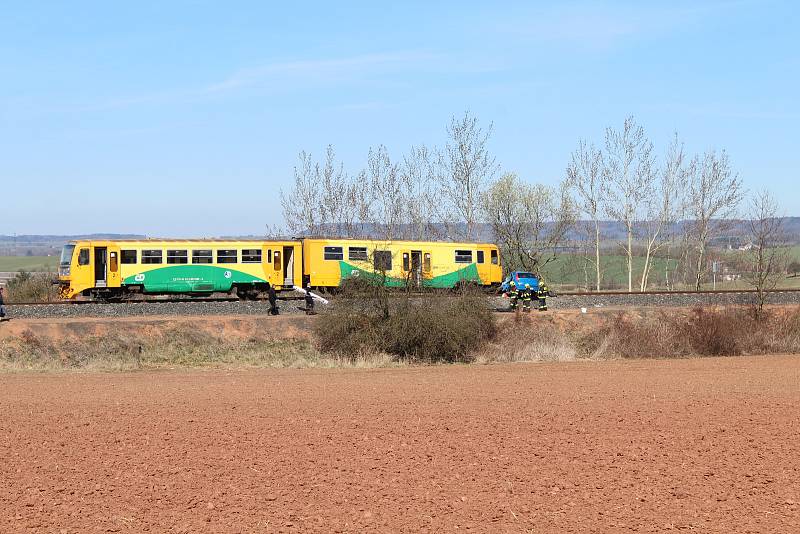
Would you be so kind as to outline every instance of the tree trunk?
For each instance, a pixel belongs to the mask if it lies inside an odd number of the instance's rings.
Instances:
[[[628,284],[628,292],[632,292],[633,268],[633,253],[632,249],[633,233],[632,228],[633,227],[629,226],[627,232],[627,241],[628,245],[627,250]]]
[[[599,292],[601,289],[601,275],[600,252],[600,239],[599,222],[595,218],[595,256],[596,278],[596,290]]]

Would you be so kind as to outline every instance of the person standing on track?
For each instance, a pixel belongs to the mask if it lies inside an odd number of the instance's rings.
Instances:
[[[277,304],[277,295],[273,286],[270,284],[268,291],[268,298],[270,305],[270,309],[269,313],[272,315],[279,315],[279,310]]]
[[[305,300],[306,314],[310,315],[314,313],[314,306],[315,304],[314,299],[311,293],[311,286],[307,282],[305,289]]]
[[[533,294],[530,284],[526,283],[524,289],[520,292],[520,296],[522,300],[522,308],[523,312],[529,313],[531,310],[531,302]]]
[[[538,311],[547,311],[547,299],[549,291],[547,286],[545,282],[540,278],[539,290],[537,295],[538,299]]]
[[[515,282],[511,280],[509,287],[508,295],[510,299],[510,307],[511,311],[516,311],[518,304],[519,294],[517,290]]]

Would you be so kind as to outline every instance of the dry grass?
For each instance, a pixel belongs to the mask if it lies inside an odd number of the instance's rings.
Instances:
[[[640,315],[634,312],[611,315],[598,322],[558,320],[555,315],[537,315],[518,321],[511,318],[470,333],[469,337],[447,340],[463,330],[462,313],[472,317],[473,304],[470,300],[450,299],[450,303],[431,312],[423,300],[404,310],[402,303],[378,331],[370,324],[361,332],[356,327],[362,319],[347,315],[348,323],[337,323],[341,329],[330,335],[353,332],[337,350],[321,350],[317,344],[304,339],[276,340],[258,334],[237,338],[211,333],[184,325],[152,329],[144,338],[139,330],[116,329],[104,335],[82,328],[72,328],[67,336],[55,340],[38,336],[30,329],[18,336],[5,338],[0,346],[0,371],[45,370],[85,370],[114,371],[175,368],[364,368],[406,365],[410,363],[570,361],[581,359],[666,358],[768,354],[800,354],[800,307],[771,309],[758,316],[745,308],[713,308]],[[373,345],[358,343],[375,339],[376,332],[383,332],[387,337]],[[380,349],[400,345],[407,356]],[[434,357],[440,345],[449,358]],[[443,321],[456,321],[457,327],[440,327]],[[317,326],[331,324],[320,320]]]
[[[23,331],[22,335],[5,339],[0,349],[0,371],[68,370],[124,371],[142,369],[198,368],[317,368],[348,367],[384,367],[398,364],[388,355],[375,353],[361,354],[356,358],[340,358],[320,353],[310,342],[303,340],[274,340],[255,336],[245,339],[231,340],[185,326],[161,330],[143,340],[133,332],[114,332],[103,336],[91,335],[55,341],[37,336],[30,330]]]

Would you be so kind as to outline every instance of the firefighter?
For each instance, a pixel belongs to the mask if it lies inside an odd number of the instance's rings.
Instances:
[[[519,294],[517,290],[515,282],[511,281],[509,285],[508,295],[510,299],[510,308],[512,311],[516,311],[518,302]]]
[[[547,300],[549,290],[546,284],[543,280],[540,280],[539,288],[538,293],[538,301],[539,305],[538,310],[541,311],[547,311]]]
[[[520,292],[520,296],[522,300],[522,308],[523,312],[530,312],[531,308],[531,301],[533,296],[533,292],[531,288],[530,284],[526,283],[524,289]]]

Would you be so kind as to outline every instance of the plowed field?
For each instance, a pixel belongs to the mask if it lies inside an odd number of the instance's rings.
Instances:
[[[119,374],[0,374],[0,532],[330,532],[334,531],[479,532],[797,532],[800,524],[800,357],[749,358],[499,365],[367,370],[326,370],[166,372]]]

